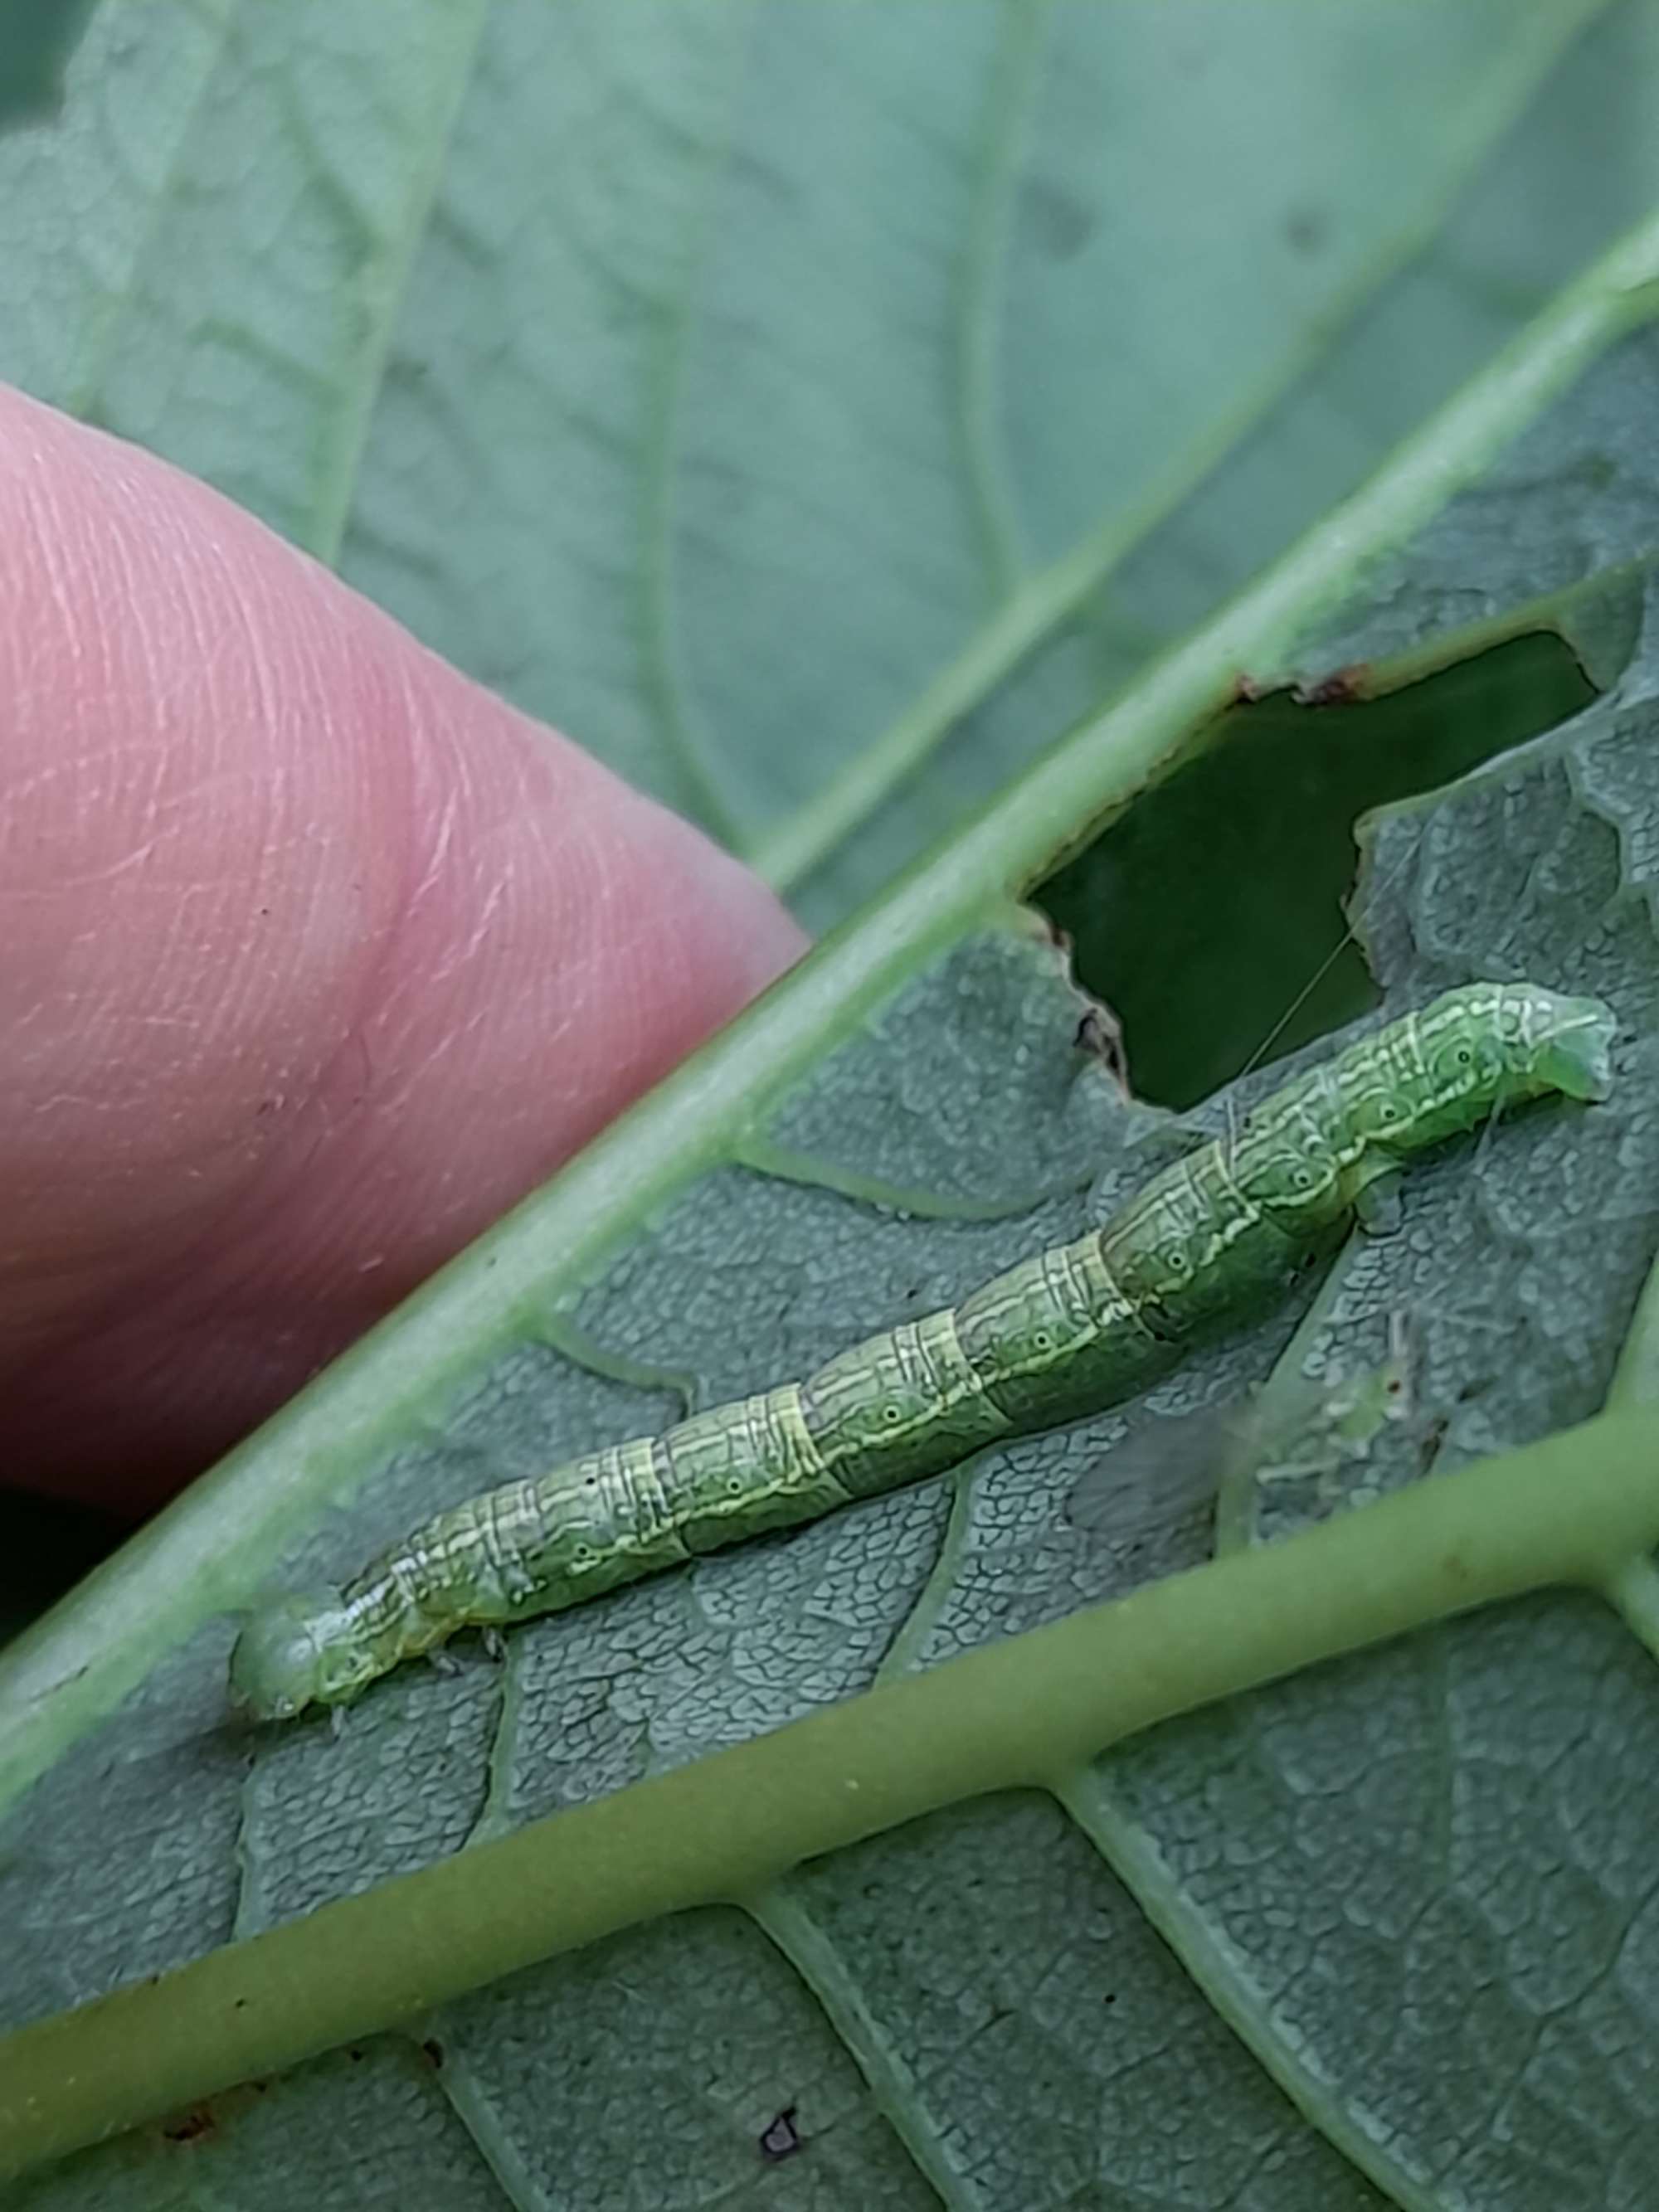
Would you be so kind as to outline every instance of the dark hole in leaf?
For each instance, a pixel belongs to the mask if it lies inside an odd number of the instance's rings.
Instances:
[[[1302,704],[1283,691],[1231,708],[1193,737],[1188,757],[1032,892],[1034,904],[1074,939],[1073,969],[1083,988],[1108,1003],[1121,1023],[1129,1075],[1137,1096],[1182,1109],[1209,1095],[1261,1055],[1276,1059],[1374,1007],[1377,994],[1343,910],[1356,875],[1355,819],[1367,810],[1437,786],[1579,711],[1596,695],[1574,656],[1558,637],[1520,637],[1386,695],[1340,706]],[[1323,693],[1352,701],[1351,680]]]
[[[805,2139],[796,2124],[797,2106],[792,2103],[782,2109],[760,2134],[757,2143],[760,2154],[767,2163],[778,2163],[799,2153],[805,2147]]]

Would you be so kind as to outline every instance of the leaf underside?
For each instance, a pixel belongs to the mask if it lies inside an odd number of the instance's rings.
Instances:
[[[1107,2205],[1200,2172],[1210,2201],[1365,2205],[1385,2165],[1479,2203],[1528,2203],[1547,2165],[1554,2203],[1605,2203],[1624,2162],[1654,2154],[1639,2086],[1659,1960],[1644,1870],[1659,1741],[1648,1656],[1609,1612],[1565,1597],[1503,1609],[1166,1728],[1073,1778],[1063,1802],[1017,1797],[944,1814],[809,1869],[755,1901],[646,1928],[484,1992],[425,2025],[444,2063],[393,2042],[319,2064],[191,2146],[199,2161],[301,2142],[336,2106],[395,2172],[509,2161],[558,2201],[605,2203],[659,2134],[673,2141],[677,2172],[731,2179],[775,2112],[794,2103],[823,2188],[896,2203],[1006,2201],[1017,2180]],[[406,1669],[354,1711],[344,1738],[301,1726],[249,1745],[221,1722],[228,1619],[205,1621],[111,1718],[64,1752],[1,1832],[11,2015],[26,2018],[459,1847],[467,1837],[578,1801],[847,1696],[893,1663],[924,1665],[1204,1554],[1203,1510],[1122,1546],[1069,1526],[1060,1506],[1082,1468],[1161,1411],[1229,1395],[1268,1371],[1297,1319],[1289,1309],[1195,1363],[1143,1405],[981,1457],[953,1486],[931,1483],[518,1632],[501,1667],[471,1650],[453,1679]],[[1071,1231],[1161,1148],[1073,1043],[1077,1008],[1051,951],[1027,933],[990,929],[933,967],[782,1102],[771,1133],[840,1180],[856,1167],[912,1194],[904,1220],[860,1198],[732,1166],[702,1176],[629,1244],[575,1310],[583,1337],[665,1381],[646,1394],[577,1366],[535,1321],[489,1354],[442,1421],[386,1457],[280,1562],[283,1579],[337,1570],[431,1505],[675,1410],[678,1376],[712,1401],[800,1368],[859,1332],[951,1297],[1016,1253]],[[1521,1116],[1413,1172],[1401,1232],[1348,1250],[1305,1356],[1330,1369],[1382,1357],[1390,1314],[1407,1310],[1423,1340],[1417,1386],[1450,1465],[1593,1411],[1656,1241],[1652,918],[1640,857],[1653,781],[1651,717],[1601,707],[1378,835],[1366,922],[1393,1006],[1474,972],[1523,971],[1611,995],[1632,1031],[1606,1108]],[[952,1218],[997,1193],[1011,1158],[1058,1189],[1094,1170],[1100,1182],[1003,1222]],[[1381,1438],[1367,1467],[1385,1485],[1420,1473],[1414,1443]],[[70,2177],[151,2169],[130,2144],[70,2162]]]

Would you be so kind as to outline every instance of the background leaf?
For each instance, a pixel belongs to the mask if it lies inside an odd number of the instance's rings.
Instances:
[[[61,98],[64,66],[92,12],[95,0],[41,0],[24,14],[14,10],[0,53],[0,128],[51,112]]]
[[[762,866],[815,924],[843,915],[1290,542],[1659,191],[1659,159],[1643,89],[1659,59],[1659,18],[1644,4],[1462,0],[1423,25],[1385,0],[1310,13],[1296,0],[1094,7],[1085,1],[889,0],[881,8],[603,0],[104,0],[75,57],[61,112],[0,143],[0,374],[192,468],[331,563],[453,660],[567,731]]]

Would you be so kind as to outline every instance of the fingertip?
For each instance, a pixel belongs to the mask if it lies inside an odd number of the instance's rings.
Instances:
[[[0,821],[0,886],[8,937],[0,1010],[14,1048],[0,1076],[0,1186],[15,1260],[0,1287],[0,1354],[19,1383],[0,1419],[0,1447],[43,1479],[108,1498],[138,1464],[183,1476],[254,1423],[314,1366],[538,1182],[800,952],[803,936],[769,890],[696,830],[428,652],[380,611],[208,488],[132,447],[0,389],[0,698],[8,702]]]

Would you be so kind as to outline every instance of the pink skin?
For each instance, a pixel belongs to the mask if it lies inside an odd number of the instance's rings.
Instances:
[[[8,1480],[134,1510],[154,1504],[226,1449],[799,954],[800,933],[765,890],[689,826],[629,789],[586,753],[459,676],[374,608],[208,489],[142,453],[0,387],[0,1464]]]

